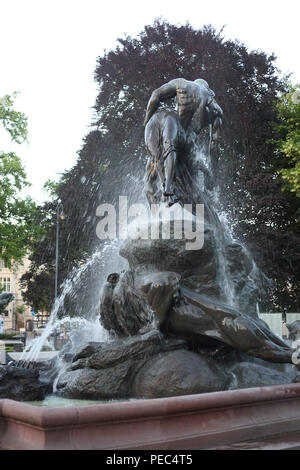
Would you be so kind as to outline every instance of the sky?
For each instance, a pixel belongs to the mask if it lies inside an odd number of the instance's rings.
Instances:
[[[104,51],[115,48],[118,39],[126,35],[135,36],[156,18],[161,17],[173,24],[184,24],[188,21],[195,29],[201,29],[204,24],[212,24],[218,31],[226,24],[223,34],[226,39],[237,39],[246,45],[249,50],[260,50],[277,55],[277,66],[284,74],[292,72],[292,83],[300,82],[299,45],[300,0],[216,0],[212,1],[174,0],[0,0],[0,97],[15,91],[20,92],[14,104],[16,110],[24,112],[28,118],[28,143],[18,145],[10,142],[8,134],[0,128],[0,151],[15,151],[23,161],[31,187],[28,191],[35,201],[42,202],[48,195],[41,189],[47,179],[58,180],[61,173],[75,164],[84,137],[88,132],[92,117],[92,109],[97,93],[97,87],[93,79],[97,56],[103,55]]]

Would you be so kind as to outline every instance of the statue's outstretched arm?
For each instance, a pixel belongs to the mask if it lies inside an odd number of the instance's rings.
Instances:
[[[155,313],[156,320],[159,326],[164,322],[173,304],[178,302],[180,298],[180,287],[179,283],[180,279],[179,275],[173,272],[161,272],[157,273],[153,273],[142,278],[138,286],[146,295],[150,306]]]
[[[176,96],[176,88],[177,80],[175,79],[176,80],[172,80],[166,84],[155,90],[153,92],[148,103],[146,114],[144,122],[144,126],[145,126],[158,108],[160,103],[161,102]]]

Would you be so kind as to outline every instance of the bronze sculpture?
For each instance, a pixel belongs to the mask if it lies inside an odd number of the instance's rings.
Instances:
[[[100,322],[121,337],[133,336],[151,328],[151,312],[155,320],[155,327],[163,332],[167,337],[183,339],[192,347],[206,350],[208,355],[224,349],[224,345],[270,362],[281,363],[291,363],[293,350],[267,327],[262,320],[251,318],[235,309],[215,300],[184,287],[178,274],[173,272],[146,273],[141,275],[134,271],[127,271],[116,282],[112,282],[109,276],[104,288],[106,295],[102,295],[100,306]],[[105,321],[109,317],[110,323]]]
[[[180,200],[173,186],[176,173],[176,165],[180,156],[184,157],[189,151],[192,144],[191,129],[197,134],[204,128],[208,126],[212,126],[212,135],[216,135],[222,123],[223,112],[215,99],[215,94],[209,87],[206,81],[202,79],[198,79],[192,82],[181,78],[177,78],[160,87],[153,92],[148,104],[144,123],[145,127],[145,143],[150,158],[147,166],[148,176],[146,180],[146,193],[150,196],[153,192],[152,185],[153,175],[156,171],[163,189],[163,196],[168,198],[170,206]],[[159,108],[160,104],[174,96],[176,100],[176,109]]]
[[[95,343],[91,342],[73,355],[72,363],[56,384],[58,392],[65,396],[96,399],[133,397],[146,398],[210,392],[293,382],[298,380],[296,367],[293,363],[293,350],[290,345],[274,334],[258,316],[255,307],[258,291],[254,281],[255,264],[245,247],[224,234],[221,223],[210,199],[206,183],[201,188],[197,182],[196,147],[196,135],[209,126],[212,135],[216,135],[222,123],[223,113],[207,83],[201,78],[193,82],[180,78],[171,81],[153,92],[148,105],[145,121],[145,142],[149,157],[144,180],[148,203],[167,202],[170,207],[175,203],[195,205],[203,203],[205,218],[203,247],[189,251],[184,244],[188,238],[183,230],[182,239],[150,239],[141,237],[124,241],[118,253],[130,263],[126,272],[110,274],[102,289],[99,308],[100,323],[111,334],[109,342]],[[231,282],[234,305],[228,301],[225,288],[226,280]],[[176,97],[177,105],[175,109],[160,106],[166,99]],[[208,169],[200,168],[204,176]]]

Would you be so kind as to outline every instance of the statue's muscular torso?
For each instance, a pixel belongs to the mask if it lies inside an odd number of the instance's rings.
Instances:
[[[213,92],[202,83],[198,83],[186,80],[182,78],[177,78],[160,87],[153,92],[149,101],[146,114],[145,123],[146,124],[158,108],[160,102],[162,102],[171,97],[176,97],[177,109],[180,121],[185,130],[187,129],[197,109],[204,110],[205,106],[210,102],[214,95]]]

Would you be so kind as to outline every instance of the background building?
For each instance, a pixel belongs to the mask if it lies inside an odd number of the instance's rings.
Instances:
[[[4,327],[5,331],[16,331],[23,327],[27,329],[31,329],[33,316],[31,307],[25,304],[22,298],[22,292],[19,283],[21,276],[25,273],[28,268],[30,263],[28,259],[24,257],[22,264],[13,264],[11,268],[7,267],[4,261],[0,257],[0,291],[4,291],[12,293],[14,296],[14,300],[6,307]]]

